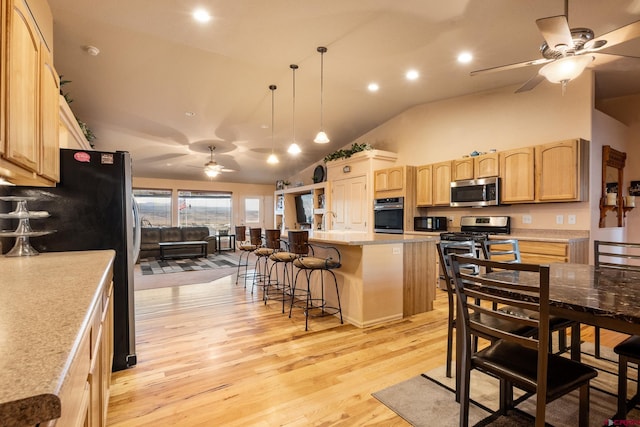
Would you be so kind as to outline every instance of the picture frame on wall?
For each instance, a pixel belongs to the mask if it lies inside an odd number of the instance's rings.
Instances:
[[[616,182],[612,182],[610,183],[606,183],[606,192],[609,193],[618,193],[618,183]]]
[[[640,181],[631,181],[630,184],[629,191],[629,195],[634,196],[640,196]]]
[[[280,190],[284,189],[284,181],[282,180],[277,180],[276,183],[276,190]]]

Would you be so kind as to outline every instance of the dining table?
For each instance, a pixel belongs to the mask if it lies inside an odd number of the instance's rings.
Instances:
[[[581,323],[600,327],[622,333],[640,335],[640,271],[601,267],[597,269],[594,265],[567,263],[550,263],[550,269],[549,286],[550,314],[577,321]],[[522,284],[536,284],[540,276],[536,273],[505,270],[489,273],[490,277],[513,281]]]
[[[550,314],[578,322],[631,335],[640,335],[640,271],[603,267],[597,268],[593,265],[572,263],[550,263],[549,292],[549,306]],[[485,275],[492,278],[521,284],[534,285],[539,283],[539,273],[508,270],[495,270]],[[456,400],[459,401],[457,378],[461,376],[460,343],[464,342],[461,333],[462,328],[458,325],[456,333]],[[511,297],[520,291],[509,290]],[[463,316],[458,312],[458,322]],[[577,342],[572,340],[572,346]],[[577,358],[579,361],[579,350]]]

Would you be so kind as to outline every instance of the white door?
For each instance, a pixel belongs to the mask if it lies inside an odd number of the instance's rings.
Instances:
[[[244,225],[248,228],[264,228],[264,196],[247,196],[242,198],[241,202],[240,211],[241,213],[240,224]]]
[[[348,230],[367,231],[368,201],[366,194],[366,176],[359,176],[341,180],[337,180],[332,183],[332,210],[335,214],[335,218],[333,218],[333,230]]]

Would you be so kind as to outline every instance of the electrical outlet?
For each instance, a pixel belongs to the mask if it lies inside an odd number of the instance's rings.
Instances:
[[[530,224],[532,223],[532,219],[531,215],[523,215],[522,218],[522,223],[525,224]]]
[[[400,248],[396,247],[392,248],[392,253],[395,255],[399,255],[400,253]]]
[[[572,224],[572,225],[576,224],[576,215],[568,215],[568,224]]]
[[[561,225],[564,223],[564,216],[562,215],[557,215],[556,218],[556,224]]]

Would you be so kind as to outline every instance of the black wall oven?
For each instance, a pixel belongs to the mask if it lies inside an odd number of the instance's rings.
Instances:
[[[404,197],[395,197],[391,198],[376,199],[374,203],[374,231],[378,233],[385,233],[402,234],[404,230]]]

